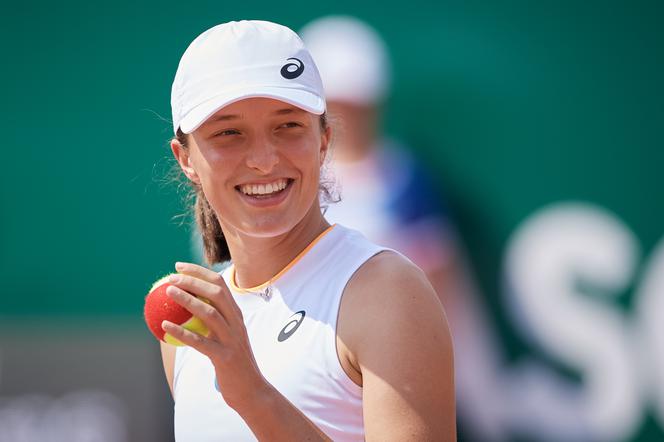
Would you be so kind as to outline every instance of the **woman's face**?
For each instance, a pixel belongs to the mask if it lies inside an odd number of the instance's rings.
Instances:
[[[201,185],[204,193],[217,215],[226,234],[241,233],[253,236],[276,236],[288,232],[307,215],[320,216],[318,196],[320,169],[327,151],[329,132],[320,128],[320,117],[280,101],[266,98],[249,98],[230,104],[216,113],[190,135],[188,149],[182,149],[177,142],[172,143],[173,150],[187,176],[193,181]]]

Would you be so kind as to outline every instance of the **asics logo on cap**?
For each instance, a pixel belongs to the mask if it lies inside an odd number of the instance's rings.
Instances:
[[[299,327],[303,321],[306,315],[306,311],[302,310],[293,314],[290,318],[296,317],[288,322],[280,332],[277,339],[280,342],[282,342],[289,338]]]
[[[303,73],[304,69],[304,65],[302,61],[297,58],[288,58],[287,61],[294,60],[295,62],[288,63],[283,66],[280,71],[282,76],[287,79],[294,79],[298,77]]]

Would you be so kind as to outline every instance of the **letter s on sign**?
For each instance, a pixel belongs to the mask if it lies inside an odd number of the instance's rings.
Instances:
[[[577,416],[584,421],[592,439],[609,441],[622,440],[630,436],[640,422],[642,408],[635,357],[630,347],[630,334],[625,316],[619,307],[584,294],[579,288],[580,282],[598,289],[603,296],[617,295],[627,287],[633,278],[638,258],[637,241],[629,228],[604,209],[584,203],[559,203],[541,210],[527,219],[510,240],[506,260],[506,274],[510,307],[525,336],[531,336],[535,343],[557,359],[581,372],[583,380],[579,393],[582,398],[559,396],[556,400],[540,406],[563,410],[576,409]],[[566,422],[558,422],[561,427]]]
[[[636,336],[633,343],[639,350],[640,359],[636,361],[643,370],[641,378],[645,382],[642,386],[644,393],[654,395],[655,407],[660,425],[664,428],[664,239],[659,242],[651,255],[642,280],[638,288],[638,297],[636,309],[638,322],[636,322]]]

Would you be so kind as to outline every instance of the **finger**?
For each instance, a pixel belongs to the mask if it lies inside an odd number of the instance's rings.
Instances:
[[[180,273],[189,275],[217,285],[222,285],[226,288],[225,282],[220,274],[214,271],[199,265],[191,263],[181,262],[177,262],[175,265],[175,269]]]
[[[241,311],[234,301],[231,293],[223,277],[217,272],[196,264],[184,262],[177,262],[175,265],[176,270],[180,273],[195,277],[211,283],[215,285],[220,286],[225,293],[229,300],[233,300],[232,305],[233,309],[241,318]]]
[[[179,273],[184,274],[198,278],[218,286],[221,287],[232,308],[232,309],[242,319],[242,313],[233,298],[233,296],[221,274],[199,265],[191,263],[181,262],[177,262],[175,266]]]
[[[161,325],[163,330],[170,335],[184,344],[193,348],[203,354],[209,355],[213,353],[214,349],[214,341],[199,334],[188,330],[181,326],[166,320],[164,320]]]
[[[185,274],[170,274],[167,282],[195,295],[206,299],[210,301],[214,301],[218,298],[223,295],[223,288],[217,285],[196,277]]]
[[[183,290],[177,286],[171,285],[166,290],[167,295],[171,297],[174,301],[186,309],[205,324],[209,330],[213,333],[220,339],[227,339],[231,335],[228,323],[223,315],[212,305],[205,302],[188,292]]]
[[[208,300],[226,319],[229,323],[234,321],[237,318],[242,318],[239,310],[226,286],[218,285],[196,277],[185,274],[174,274],[169,277],[169,283],[178,287],[185,291]]]

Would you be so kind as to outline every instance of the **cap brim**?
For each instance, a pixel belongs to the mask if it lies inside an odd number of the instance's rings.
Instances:
[[[292,105],[317,115],[323,114],[326,108],[324,99],[314,93],[298,89],[275,87],[254,87],[250,89],[235,91],[233,93],[221,94],[211,98],[195,107],[190,111],[180,120],[179,129],[186,134],[193,132],[209,118],[219,110],[224,107],[238,101],[249,98],[269,98],[281,101]]]

